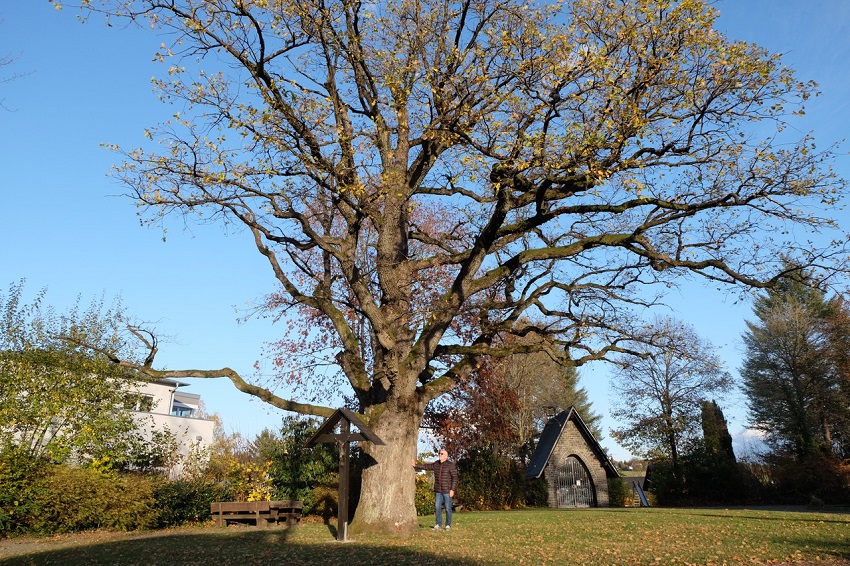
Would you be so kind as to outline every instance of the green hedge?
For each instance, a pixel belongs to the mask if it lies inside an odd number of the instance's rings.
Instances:
[[[517,462],[488,449],[475,449],[468,452],[467,457],[458,462],[459,485],[457,497],[457,503],[469,510],[489,510],[514,508],[527,506],[529,487],[528,481],[525,476],[525,469]]]
[[[609,507],[625,507],[627,499],[629,496],[630,489],[626,481],[619,477],[617,477],[608,479],[608,485]]]
[[[96,529],[129,530],[167,527],[210,520],[210,502],[231,499],[220,485],[211,481],[169,481],[159,476],[124,473],[51,463],[44,460],[34,459],[14,449],[0,450],[0,538],[25,534],[52,534]]]
[[[157,525],[157,510],[154,494],[154,484],[149,477],[129,474],[104,474],[93,469],[60,465],[53,465],[44,476],[44,489],[39,492],[37,506],[41,511],[30,518],[31,530],[36,533],[58,533],[97,529],[122,530],[131,530],[151,528]]]
[[[433,489],[432,474],[421,474],[417,473],[415,477],[415,484],[416,488],[415,495],[415,503],[416,511],[418,516],[424,516],[434,514],[435,510],[435,495]]]
[[[232,499],[224,488],[212,482],[206,481],[187,481],[183,480],[173,481],[161,480],[154,493],[155,505],[158,510],[157,519],[157,526],[161,528],[191,523],[203,522],[211,519],[210,504],[214,501],[226,501]]]
[[[39,514],[41,503],[44,499],[43,490],[44,463],[31,458],[23,452],[12,447],[0,451],[0,537],[31,532],[30,518]]]

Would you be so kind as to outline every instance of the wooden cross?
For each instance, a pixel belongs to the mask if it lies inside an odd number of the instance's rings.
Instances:
[[[348,519],[349,473],[350,442],[371,442],[377,445],[386,445],[354,412],[341,408],[333,413],[307,442],[306,447],[310,448],[319,443],[338,443],[340,450],[338,506],[338,519],[337,540],[343,542],[347,541]],[[360,432],[351,432],[352,425],[357,428]],[[341,431],[335,433],[338,423]]]

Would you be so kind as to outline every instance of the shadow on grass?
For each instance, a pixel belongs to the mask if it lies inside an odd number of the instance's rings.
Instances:
[[[705,517],[733,518],[760,521],[772,521],[810,523],[833,523],[846,524],[850,523],[849,509],[845,507],[830,509],[822,509],[814,510],[803,507],[759,507],[747,508],[730,507],[722,509],[696,508],[691,510],[682,508],[667,508],[666,511],[672,514],[698,515]],[[828,519],[823,516],[836,515],[837,519]],[[780,514],[764,514],[778,510]],[[789,516],[788,513],[795,513],[799,516]],[[727,511],[734,511],[734,515],[730,515]]]
[[[814,549],[817,554],[827,554],[833,559],[837,559],[850,561],[850,548],[845,540],[825,540],[814,537],[796,536],[791,537],[787,536],[776,537],[777,543],[794,546],[796,548],[805,549],[810,552]]]
[[[0,564],[36,566],[45,565],[127,566],[132,565],[235,565],[291,565],[328,566],[414,565],[433,564],[467,566],[483,566],[487,563],[455,558],[398,546],[374,545],[354,543],[342,543],[332,540],[315,543],[289,540],[291,531],[287,529],[257,530],[249,529],[238,532],[222,530],[199,533],[162,532],[124,540],[94,541],[87,544],[35,551],[15,556],[0,557]]]

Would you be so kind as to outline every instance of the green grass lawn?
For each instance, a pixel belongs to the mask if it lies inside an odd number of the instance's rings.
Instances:
[[[85,533],[38,539],[13,539],[0,542],[0,563],[34,565],[162,565],[169,564],[252,565],[393,565],[602,564],[764,564],[775,563],[850,564],[850,512],[792,512],[759,510],[689,509],[639,509],[531,510],[456,514],[452,532],[429,530],[434,521],[427,517],[420,518],[421,531],[408,539],[385,536],[359,536],[346,543],[338,543],[327,525],[308,522],[292,529],[276,528],[265,530],[235,526],[221,529],[210,526],[135,533]]]

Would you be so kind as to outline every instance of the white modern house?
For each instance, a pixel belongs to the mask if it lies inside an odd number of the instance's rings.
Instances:
[[[132,416],[139,424],[140,430],[150,430],[167,431],[174,435],[178,443],[180,456],[186,456],[193,452],[201,454],[207,454],[206,450],[212,442],[215,421],[199,417],[200,395],[179,390],[189,384],[169,379],[161,379],[156,381],[139,383],[135,391],[138,395],[136,405],[132,409]],[[179,476],[182,470],[182,461],[171,470],[171,476]]]

